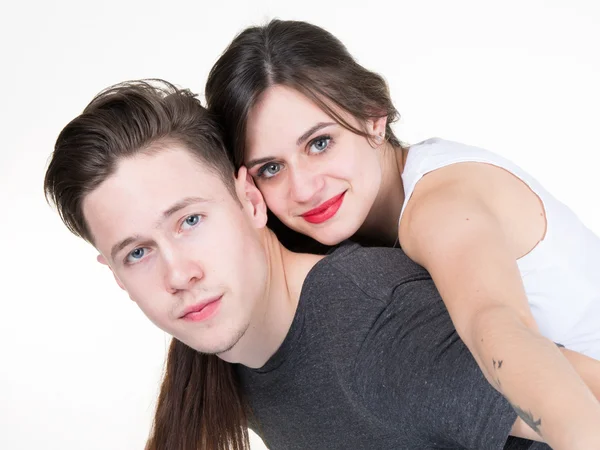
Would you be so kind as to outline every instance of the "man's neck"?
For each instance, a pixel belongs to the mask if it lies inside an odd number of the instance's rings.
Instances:
[[[227,361],[239,363],[252,368],[261,368],[280,347],[288,333],[296,313],[303,285],[308,274],[313,267],[324,256],[318,255],[294,253],[284,248],[273,233],[265,228],[262,239],[268,266],[268,276],[264,297],[258,300],[256,307],[248,328],[242,337],[232,349],[218,356]]]

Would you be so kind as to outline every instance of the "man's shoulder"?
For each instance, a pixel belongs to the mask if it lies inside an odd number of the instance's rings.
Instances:
[[[430,276],[426,270],[413,261],[400,248],[368,247],[363,247],[351,241],[345,241],[327,254],[325,258],[319,262],[318,269],[314,270],[310,279],[311,284],[320,284],[320,290],[326,289],[324,285],[333,286],[332,289],[358,290],[371,297],[381,299],[389,299],[390,295],[398,286],[412,281],[430,279]]]
[[[364,247],[351,241],[345,241],[329,253],[326,258],[328,263],[345,273],[357,275],[362,277],[367,276],[371,276],[381,281],[382,278],[388,279],[393,283],[408,281],[416,277],[420,278],[429,276],[425,269],[409,258],[401,248],[377,247]]]

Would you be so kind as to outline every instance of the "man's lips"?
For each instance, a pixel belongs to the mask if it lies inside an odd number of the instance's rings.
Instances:
[[[212,313],[219,307],[222,294],[202,301],[190,306],[185,309],[180,317],[185,320],[194,321],[200,321],[205,319],[212,315]]]
[[[301,217],[306,218],[311,216],[315,216],[321,214],[333,205],[337,203],[344,195],[346,191],[339,194],[324,202],[320,205],[313,209],[301,214]]]

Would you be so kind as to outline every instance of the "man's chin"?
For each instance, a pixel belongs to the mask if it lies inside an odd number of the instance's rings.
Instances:
[[[230,336],[226,339],[221,339],[217,342],[207,345],[206,341],[198,343],[196,342],[192,345],[187,344],[197,351],[204,354],[209,354],[217,356],[227,362],[235,363],[236,356],[239,356],[236,348],[239,342],[244,335],[244,331],[241,331],[232,336]]]
[[[235,345],[233,345],[233,346],[227,349],[217,352],[213,353],[221,359],[229,363],[238,363],[240,358],[239,357],[238,352],[235,351]]]

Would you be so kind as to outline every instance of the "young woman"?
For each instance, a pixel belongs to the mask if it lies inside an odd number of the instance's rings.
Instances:
[[[492,152],[436,138],[410,147],[402,145],[390,126],[398,116],[383,78],[356,63],[340,41],[325,30],[305,22],[273,21],[265,26],[248,28],[235,38],[211,71],[206,87],[207,104],[222,122],[237,166],[245,165],[262,192],[271,211],[282,224],[325,245],[334,245],[349,237],[364,243],[400,244],[408,256],[428,269],[439,289],[458,332],[492,385],[507,397],[522,418],[554,448],[600,448],[600,406],[564,356],[568,348],[600,360],[600,239],[579,222],[576,216],[519,167]]]

